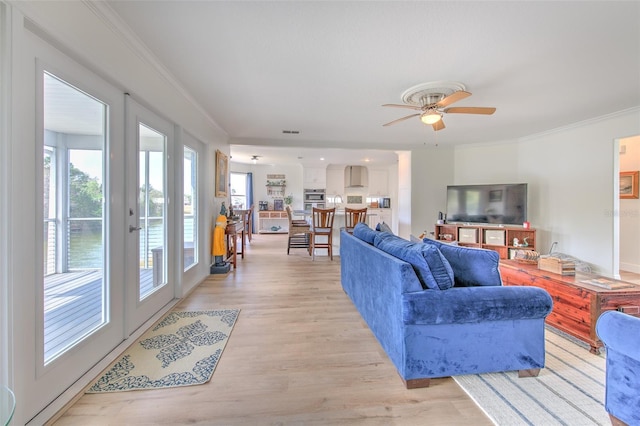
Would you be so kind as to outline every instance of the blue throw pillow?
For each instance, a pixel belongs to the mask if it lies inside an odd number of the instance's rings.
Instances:
[[[439,255],[438,250],[429,249],[425,251],[425,245],[421,243],[413,243],[392,234],[386,233],[380,233],[375,237],[374,246],[387,253],[411,264],[417,276],[425,289],[443,290],[452,287],[454,282],[452,268],[447,269],[448,264],[446,260],[443,256]]]
[[[384,222],[380,222],[382,223],[378,223],[376,227],[376,230],[382,232],[386,232],[390,234],[393,234],[393,232],[389,226],[389,225]]]
[[[453,269],[448,261],[438,248],[433,245],[419,243],[418,247],[422,248],[422,254],[425,259],[436,282],[440,290],[445,290],[453,287],[455,283]]]
[[[354,236],[370,244],[374,244],[374,238],[379,232],[370,228],[364,223],[359,223],[354,227],[353,234]]]
[[[460,246],[456,245],[442,243],[435,240],[425,239],[424,243],[438,248],[451,266],[454,273],[455,283],[455,287],[484,286],[502,286],[502,281],[499,270],[499,254],[495,251],[486,249]]]

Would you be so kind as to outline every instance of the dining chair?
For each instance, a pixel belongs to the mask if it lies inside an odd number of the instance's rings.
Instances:
[[[310,224],[303,220],[297,220],[293,219],[293,214],[290,206],[288,204],[286,207],[289,225],[288,230],[288,235],[287,254],[289,254],[291,248],[306,248],[311,256],[310,243]]]
[[[333,225],[336,208],[324,209],[313,207],[312,212],[311,239],[311,247],[312,259],[315,260],[315,250],[318,248],[327,248],[330,259],[333,260],[332,253],[332,241]]]
[[[248,238],[249,242],[252,240],[253,226],[254,205],[252,204],[246,212],[245,219],[245,232]]]
[[[345,207],[345,229],[349,234],[353,234],[353,230],[357,223],[366,223],[367,208],[358,209],[354,209]]]
[[[253,207],[252,205],[250,209],[235,210],[235,213],[242,219],[244,227],[244,236],[250,243],[252,239],[252,223]]]
[[[294,224],[309,225],[309,224],[306,220],[302,219],[294,219],[293,216],[293,211],[290,205],[287,205],[286,208],[287,214],[289,218]]]

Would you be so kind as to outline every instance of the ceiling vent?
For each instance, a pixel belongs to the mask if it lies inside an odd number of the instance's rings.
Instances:
[[[362,166],[347,166],[345,169],[345,186],[349,188],[362,187],[368,186],[368,171],[366,167]]]

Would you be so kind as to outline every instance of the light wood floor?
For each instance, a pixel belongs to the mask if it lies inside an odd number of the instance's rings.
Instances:
[[[212,275],[175,308],[180,310],[195,309],[241,308],[241,313],[211,381],[203,385],[169,389],[99,394],[85,394],[56,421],[55,425],[199,424],[204,425],[425,425],[492,425],[490,421],[451,378],[433,380],[430,388],[407,390],[398,374],[340,285],[339,258],[317,257],[314,263],[303,249],[292,249],[291,255],[286,256],[286,235],[255,235],[243,260],[238,259],[238,269],[225,276]]]
[[[640,286],[640,274],[635,273],[626,271],[620,271],[620,278],[621,280],[631,282],[635,284],[639,284]]]

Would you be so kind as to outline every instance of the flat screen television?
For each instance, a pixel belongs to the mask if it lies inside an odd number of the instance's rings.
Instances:
[[[527,184],[522,182],[517,184],[456,185],[447,186],[447,222],[507,225],[522,225],[527,219]]]

